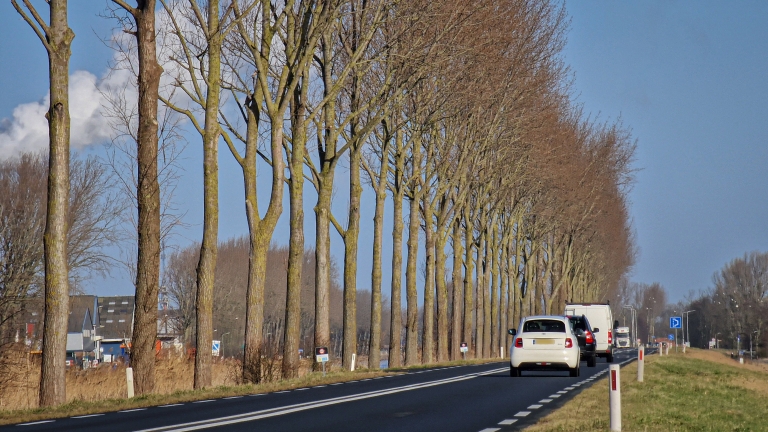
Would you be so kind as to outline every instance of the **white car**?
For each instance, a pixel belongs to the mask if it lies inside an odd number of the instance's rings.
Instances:
[[[519,332],[515,329],[510,329],[508,333],[515,337],[510,352],[510,377],[518,377],[523,370],[568,370],[571,377],[579,377],[580,351],[577,337],[569,319],[564,316],[531,316],[522,319],[519,326]]]

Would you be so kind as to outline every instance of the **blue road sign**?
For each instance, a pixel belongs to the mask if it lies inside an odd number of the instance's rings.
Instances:
[[[675,340],[675,335],[673,334],[669,334],[668,336],[668,340],[673,341]]]
[[[681,328],[682,328],[682,318],[680,317],[670,317],[670,328],[674,329]]]

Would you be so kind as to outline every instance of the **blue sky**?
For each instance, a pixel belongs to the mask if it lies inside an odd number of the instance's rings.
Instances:
[[[667,290],[671,301],[681,300],[689,292],[709,288],[712,274],[728,261],[752,250],[768,251],[768,201],[766,195],[768,156],[768,25],[768,3],[760,1],[719,2],[709,1],[644,1],[640,2],[580,1],[566,4],[572,22],[564,55],[574,74],[574,92],[587,111],[606,121],[621,117],[637,139],[637,182],[631,194],[631,211],[640,253],[631,279],[640,282],[660,282]],[[1,2],[0,13],[0,134],[8,132],[16,107],[41,102],[47,93],[47,62],[43,46],[7,2]],[[98,39],[109,37],[113,23],[97,16],[107,2],[70,1],[70,24],[76,33],[70,71],[89,71],[97,80],[104,76],[112,52]],[[190,134],[181,188],[177,197],[191,228],[180,231],[173,241],[181,245],[199,239],[201,216],[199,139]],[[221,239],[246,233],[240,175],[225,147],[221,147]],[[102,294],[131,292],[128,275],[116,270],[110,278],[91,280],[89,290]],[[370,237],[362,235],[358,282],[360,289],[370,286]],[[309,245],[314,239],[313,194],[307,184],[306,237]],[[364,234],[370,232],[373,209],[371,193],[366,189],[362,220]],[[335,204],[340,211],[346,202],[346,168],[341,169]],[[287,204],[275,237],[277,243],[287,243]],[[87,153],[104,154],[103,144],[97,137],[84,148]],[[331,248],[340,261],[342,246],[337,235]]]

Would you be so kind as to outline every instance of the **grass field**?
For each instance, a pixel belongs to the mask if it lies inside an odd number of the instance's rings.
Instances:
[[[622,431],[767,431],[768,426],[768,367],[764,364],[740,364],[719,352],[693,349],[689,349],[687,354],[678,353],[667,356],[650,355],[646,357],[644,383],[637,382],[637,365],[635,361],[621,369]],[[543,418],[535,425],[526,428],[525,432],[564,431],[609,431],[608,383],[606,378],[596,382],[558,410]]]

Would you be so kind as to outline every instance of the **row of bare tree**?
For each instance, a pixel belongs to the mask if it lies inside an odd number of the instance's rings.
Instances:
[[[572,101],[569,72],[561,57],[568,20],[562,5],[546,0],[479,0],[474,2],[367,0],[206,0],[137,0],[135,7],[124,0],[114,0],[113,15],[133,41],[118,38],[115,45],[124,54],[115,66],[136,74],[135,107],[124,97],[112,97],[114,113],[124,109],[136,115],[115,115],[136,142],[135,165],[137,225],[136,296],[132,357],[137,394],[153,392],[161,234],[161,184],[158,180],[158,143],[163,134],[160,107],[184,119],[202,137],[204,222],[201,244],[196,248],[194,322],[196,347],[211,347],[219,252],[218,149],[222,142],[241,168],[248,233],[247,281],[240,300],[244,306],[243,382],[261,382],[267,303],[268,253],[283,206],[283,193],[287,186],[290,229],[286,259],[282,377],[297,376],[305,296],[314,296],[313,346],[327,346],[331,340],[333,279],[330,248],[331,226],[343,240],[341,321],[343,366],[348,368],[358,348],[357,272],[361,198],[366,184],[375,195],[370,313],[369,366],[379,365],[379,346],[388,345],[390,366],[458,359],[460,341],[470,342],[475,357],[494,357],[507,342],[504,329],[526,314],[558,312],[563,301],[608,299],[635,258],[625,196],[630,185],[634,142],[622,123],[596,123]],[[51,58],[50,162],[45,264],[46,311],[40,405],[63,403],[63,322],[67,305],[66,226],[69,145],[66,83],[72,33],[66,22],[66,0],[50,0],[50,24],[26,1],[13,5],[35,30]],[[391,308],[389,345],[382,342],[382,296],[385,202],[392,196]],[[307,262],[304,231],[304,181],[316,189],[314,260]],[[348,166],[348,198],[343,214],[334,214],[332,203],[340,162]],[[195,389],[211,385],[211,350],[199,349],[195,358]],[[419,255],[424,256],[423,313],[419,324]],[[258,182],[268,180],[270,192],[260,204]],[[304,293],[305,274],[315,273],[310,292]],[[403,278],[405,283],[405,323],[402,316]]]

